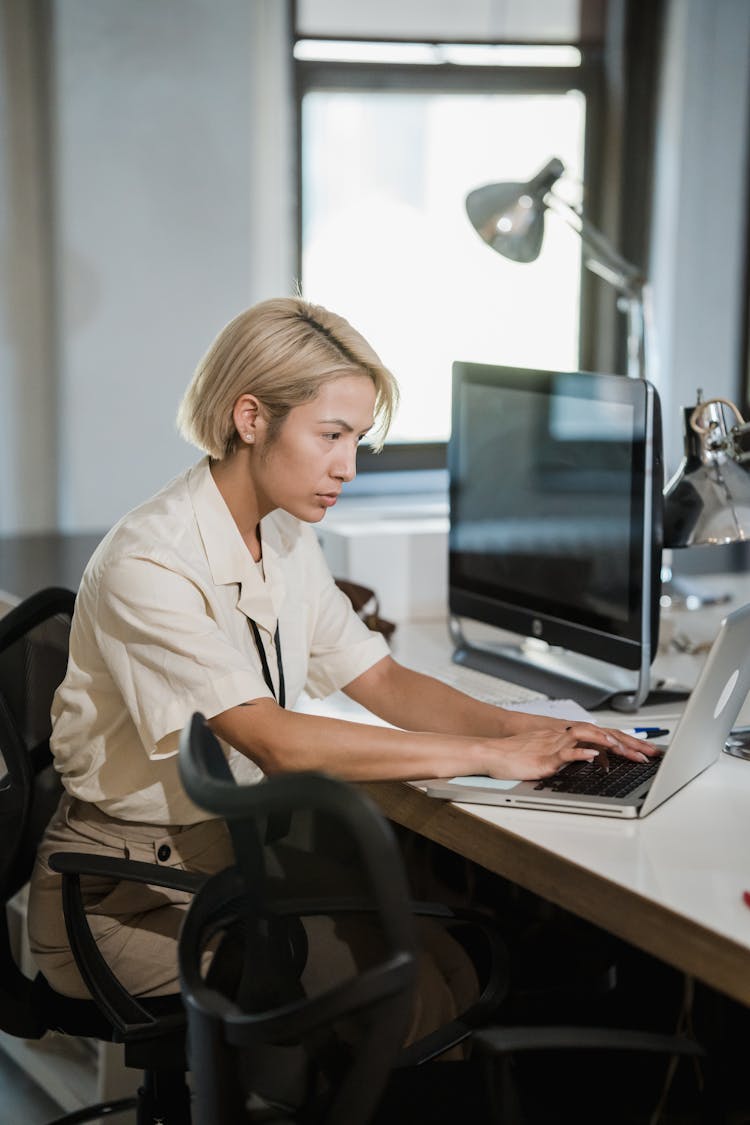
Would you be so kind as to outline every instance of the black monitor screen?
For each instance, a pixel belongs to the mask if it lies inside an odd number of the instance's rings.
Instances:
[[[643,597],[648,598],[650,628],[656,629],[658,566],[654,552],[655,577],[644,550],[656,552],[659,543],[652,543],[653,527],[660,521],[660,482],[652,467],[655,394],[647,383],[616,376],[548,372],[458,363],[454,365],[453,422],[449,453],[451,508],[450,551],[450,610],[629,668],[638,668],[643,628]]]

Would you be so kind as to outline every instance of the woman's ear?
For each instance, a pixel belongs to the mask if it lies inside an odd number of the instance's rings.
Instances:
[[[256,397],[250,394],[242,394],[235,403],[233,411],[233,420],[241,442],[245,444],[252,444],[256,441],[257,433],[257,423],[261,413],[260,402]]]

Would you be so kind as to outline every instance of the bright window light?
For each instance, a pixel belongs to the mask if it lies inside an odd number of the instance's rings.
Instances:
[[[297,60],[306,61],[398,64],[411,65],[435,65],[436,61],[435,48],[428,44],[412,43],[347,42],[332,40],[298,40],[294,46],[294,56]]]
[[[578,367],[581,245],[577,235],[552,215],[547,218],[544,244],[538,261],[526,265],[507,261],[484,244],[469,223],[463,200],[471,189],[487,182],[527,180],[553,155],[560,157],[573,178],[582,179],[585,103],[582,93],[526,95],[435,94],[382,91],[315,91],[304,96],[302,126],[303,244],[302,285],[305,296],[343,315],[368,338],[399,379],[403,399],[389,440],[407,442],[446,440],[450,427],[451,365],[454,359],[565,370]]]
[[[581,67],[581,53],[578,48],[566,45],[492,45],[470,44],[443,44],[440,49],[445,62],[465,66],[562,67]]]
[[[502,45],[352,41],[301,39],[294,44],[294,57],[301,61],[390,64],[438,66],[448,63],[461,66],[524,67],[580,67],[582,54],[578,48],[566,45]]]

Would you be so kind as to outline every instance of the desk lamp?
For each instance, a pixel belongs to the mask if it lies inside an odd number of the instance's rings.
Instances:
[[[665,537],[674,547],[750,541],[750,477],[741,466],[750,461],[750,452],[746,447],[750,433],[750,423],[745,421],[734,403],[720,397],[702,402],[699,390],[697,405],[684,411],[685,437],[685,457],[665,492]],[[750,726],[733,729],[724,747],[726,753],[750,762]],[[734,414],[734,425],[728,427],[726,421],[727,410]]]
[[[684,409],[685,457],[664,492],[664,546],[679,548],[697,545],[719,545],[750,540],[750,474],[741,466],[750,460],[750,453],[743,446],[750,429],[734,403],[720,397],[703,401],[699,389],[697,405]],[[726,410],[733,412],[735,425],[728,427],[725,414]]]
[[[646,279],[637,268],[622,257],[580,211],[555,194],[553,187],[565,170],[562,160],[553,158],[528,182],[510,182],[485,185],[470,192],[466,199],[466,209],[470,220],[482,239],[497,252],[513,261],[529,263],[538,257],[543,241],[545,212],[550,209],[577,232],[582,241],[585,266],[615,288],[619,295],[618,307],[625,311],[627,318],[627,375],[643,379],[645,367],[644,294]]]
[[[750,454],[745,447],[750,428],[733,402],[722,398],[703,400],[699,389],[696,405],[683,410],[684,455],[683,460],[664,491],[664,547],[677,549],[700,545],[721,545],[750,541],[750,476],[744,466],[750,459]],[[721,604],[731,600],[728,593],[709,595],[697,593],[670,576],[672,589],[662,596],[662,605],[669,606],[681,597],[687,609],[696,609],[709,604]],[[728,410],[734,414],[734,424],[728,426],[726,416]]]

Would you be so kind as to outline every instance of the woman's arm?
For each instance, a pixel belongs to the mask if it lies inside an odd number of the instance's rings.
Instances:
[[[224,711],[208,722],[216,734],[257,763],[266,774],[295,770],[322,770],[349,780],[415,779],[470,774],[488,775],[500,778],[529,779],[550,776],[568,760],[596,758],[597,749],[579,745],[574,730],[541,730],[504,738],[481,738],[456,734],[406,731],[294,712],[280,708],[273,700],[259,699]],[[595,735],[590,741],[612,749],[608,735],[594,728]]]
[[[563,731],[567,729],[577,733],[578,740],[598,742],[591,732],[603,730],[591,724],[577,723],[571,725],[569,721],[508,710],[479,701],[433,678],[405,667],[387,656],[345,687],[346,694],[366,708],[387,721],[406,729],[478,736],[488,738],[528,735],[532,731]],[[607,730],[611,736],[610,749],[634,760],[645,760],[643,756],[659,753],[653,747],[618,730]]]

